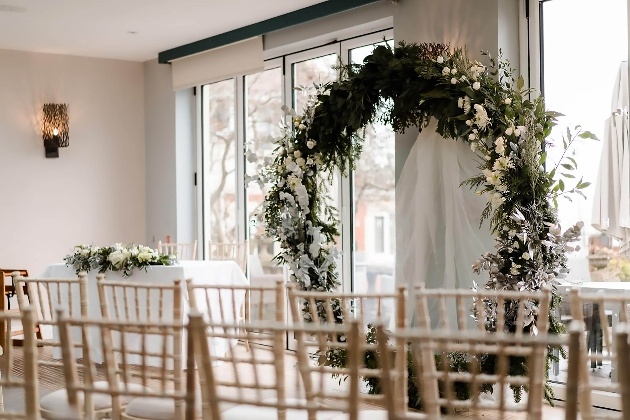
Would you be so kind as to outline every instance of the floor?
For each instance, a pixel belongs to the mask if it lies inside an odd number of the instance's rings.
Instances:
[[[61,368],[50,366],[40,367],[39,378],[39,385],[40,397],[56,390],[63,388],[63,374]],[[3,391],[5,410],[20,409],[24,403],[24,399],[21,390],[11,389],[5,388]],[[564,419],[564,410],[562,407],[562,402],[558,402],[554,408],[547,404],[544,406],[543,417],[546,420]],[[527,413],[509,413],[502,417],[492,412],[481,412],[477,418],[486,420],[503,419],[507,420],[526,419]],[[298,381],[293,381],[290,377],[287,383],[287,388],[292,396],[299,396],[300,388]],[[294,352],[289,352],[287,367],[287,372],[292,372],[295,365]],[[52,361],[51,353],[49,349],[40,349],[40,359]],[[343,381],[340,385],[339,381],[331,378],[328,386],[334,389],[342,390],[344,386]],[[221,374],[227,376],[233,375],[228,365],[218,367]],[[22,356],[20,348],[16,348],[14,355],[16,359],[16,365],[21,366],[20,360]],[[465,418],[475,418],[474,414],[470,412],[459,413],[456,417]],[[104,380],[104,376],[99,368],[97,380]],[[13,373],[19,376],[23,373],[17,370]],[[273,354],[269,350],[269,355]],[[263,349],[262,352],[267,351]]]

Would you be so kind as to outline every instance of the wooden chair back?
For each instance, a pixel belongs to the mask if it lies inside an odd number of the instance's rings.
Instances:
[[[202,313],[210,322],[227,323],[237,323],[242,324],[244,328],[249,324],[267,321],[283,324],[286,320],[286,290],[283,280],[277,279],[275,287],[263,286],[239,285],[217,285],[195,284],[193,279],[187,279],[186,284],[190,307]],[[246,347],[249,351],[249,341],[245,341]]]
[[[61,345],[58,334],[56,317],[60,307],[72,318],[89,317],[88,292],[88,278],[86,272],[80,272],[76,278],[24,278],[15,273],[14,279],[20,310],[24,307],[32,306],[35,312],[37,345],[52,348],[53,356],[59,358],[61,354]],[[73,351],[72,355],[76,358],[83,358],[83,363],[79,368],[83,370],[83,374],[89,381],[91,372],[89,368],[92,360],[82,353],[89,340],[89,336],[80,336],[76,330],[72,340]],[[38,359],[38,366],[43,366],[52,371],[61,373],[65,367],[67,360],[61,359]],[[86,394],[84,398],[84,411],[87,416],[93,415],[93,394]],[[44,415],[65,416],[67,413],[50,412],[47,404],[42,401],[41,411]],[[42,326],[50,326],[53,331],[53,337],[45,339],[41,333]]]
[[[21,322],[24,332],[24,336],[22,352],[23,358],[22,362],[17,358],[13,347],[13,341],[9,335],[5,335],[3,344],[3,352],[0,358],[0,390],[11,388],[21,388],[24,393],[24,402],[23,409],[5,408],[0,411],[0,419],[23,419],[40,420],[38,389],[38,353],[35,332],[35,309],[27,305],[23,305],[19,314],[15,313],[0,312],[0,323],[9,325],[13,322]],[[68,416],[69,419],[78,417]],[[15,374],[20,371],[20,375]]]
[[[194,404],[194,389],[184,386],[180,354],[174,350],[177,337],[182,337],[184,327],[182,322],[156,322],[128,320],[103,320],[68,318],[60,308],[57,318],[64,360],[66,361],[64,375],[70,405],[80,410],[79,391],[86,395],[96,393],[108,393],[112,398],[111,419],[136,418],[125,414],[122,397],[155,398],[171,400],[174,405],[175,420],[183,420],[185,416],[185,404]],[[77,374],[76,362],[71,352],[72,346],[71,329],[79,329],[82,335],[87,336],[93,331],[97,331],[101,338],[99,346],[104,356],[103,367],[108,385],[107,387],[96,387],[92,378],[96,378],[96,369],[94,363],[85,363],[91,374],[80,381]],[[146,344],[149,338],[154,339],[159,336],[160,346],[150,346]],[[91,355],[90,341],[86,340],[85,355]],[[192,367],[189,372],[194,375],[194,364]],[[146,410],[154,409],[147,405]]]
[[[404,287],[399,288],[395,293],[383,293],[379,294],[367,293],[342,293],[318,292],[298,290],[295,284],[291,283],[288,287],[288,297],[292,315],[292,319],[295,324],[311,323],[331,328],[341,323],[345,323],[356,320],[364,330],[368,330],[377,324],[381,324],[394,330],[406,327],[406,307],[407,293]],[[397,357],[396,362],[396,367],[400,374],[397,379],[396,388],[396,402],[405,407],[407,398],[406,365],[404,357]],[[325,362],[325,358],[330,357],[329,349],[322,345],[318,353],[320,365]],[[397,354],[406,354],[406,345],[401,342],[396,344]],[[365,375],[377,377],[380,373],[379,369],[365,370]]]
[[[234,243],[218,243],[208,242],[208,259],[220,261],[232,260],[236,262],[244,273],[246,273],[247,264],[248,248],[249,241]]]
[[[295,325],[289,326],[272,322],[249,324],[244,329],[238,324],[207,322],[202,315],[194,311],[190,316],[188,327],[189,336],[193,337],[195,358],[197,363],[204,411],[202,417],[215,419],[230,418],[277,418],[281,420],[297,418],[320,419],[316,414],[325,412],[351,419],[357,419],[359,395],[360,369],[364,359],[359,355],[362,338],[358,322],[335,325],[332,329],[322,325]],[[320,367],[313,364],[310,352],[319,348],[319,342],[307,339],[307,337],[321,338],[323,346],[345,352],[352,364],[344,369],[336,369]],[[287,333],[300,337],[297,355],[298,361],[288,358],[284,349],[283,342]],[[252,330],[265,331],[265,344],[252,346],[251,351],[246,351],[240,342],[253,339]],[[209,344],[216,338],[226,339],[231,345],[224,356],[217,356]],[[350,386],[347,391],[340,391],[340,378],[333,378],[330,374],[351,375],[343,384]],[[331,341],[327,338],[332,335],[346,339]],[[233,406],[222,411],[228,404]]]
[[[507,328],[512,328],[517,336],[536,333],[541,331],[548,332],[549,324],[549,313],[552,295],[550,289],[546,289],[535,292],[525,292],[502,290],[439,289],[426,289],[422,285],[414,290],[415,314],[415,324],[418,328],[431,329],[463,331],[473,328],[489,332],[508,332]],[[517,328],[509,327],[519,325],[523,328]]]
[[[388,333],[381,326],[377,327],[376,340],[378,344],[378,364],[382,366],[384,379],[382,384],[390,420],[408,419],[400,405],[396,404],[394,383],[397,373],[392,369],[390,340],[408,343],[416,384],[420,391],[424,413],[428,420],[449,418],[462,410],[468,410],[472,418],[480,419],[488,417],[505,418],[507,413],[518,411],[526,413],[528,419],[542,419],[542,409],[544,393],[546,368],[546,350],[551,347],[567,346],[569,357],[565,419],[577,420],[577,413],[581,326],[576,323],[571,326],[569,334],[561,336],[550,335],[546,332],[526,336],[503,332],[489,333],[477,329],[436,331],[424,328],[410,328]],[[524,386],[528,390],[526,403],[515,404],[509,390],[511,386],[519,387]],[[520,375],[510,371],[510,360],[527,358],[527,371]],[[459,360],[464,369],[455,369],[450,360]],[[484,392],[488,397],[482,398]]]
[[[190,243],[175,243],[158,241],[158,252],[161,254],[173,255],[176,256],[177,260],[197,260],[197,241],[195,240]]]
[[[24,304],[31,304],[35,309],[38,323],[52,325],[58,307],[64,307],[68,312],[70,317],[88,316],[89,312],[88,297],[87,272],[80,272],[76,278],[27,278],[23,277],[17,273],[14,274],[14,283],[16,290],[20,307]]]

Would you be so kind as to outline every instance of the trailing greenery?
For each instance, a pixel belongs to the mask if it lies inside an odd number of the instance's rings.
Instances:
[[[345,174],[361,155],[363,128],[377,119],[390,124],[397,133],[411,127],[426,128],[433,118],[437,121],[437,131],[443,138],[467,142],[479,162],[479,174],[463,183],[488,199],[481,222],[487,218],[496,242],[494,251],[483,254],[473,265],[474,272],[488,274],[484,289],[534,291],[553,285],[554,277],[567,270],[567,252],[574,249],[569,244],[579,238],[582,226],[581,222],[562,232],[558,222],[556,207],[558,197],[586,188],[589,184],[569,173],[577,167],[576,162],[568,157],[561,167],[564,172],[556,174],[557,166],[548,173],[545,168],[547,140],[559,114],[545,109],[543,98],[525,89],[522,77],[515,80],[508,62],[485,55],[489,65],[467,59],[465,51],[440,44],[409,44],[402,42],[394,49],[380,45],[359,65],[341,66],[343,79],[318,87],[301,116],[288,108],[292,123],[277,142],[273,160],[258,164],[258,173],[251,180],[271,185],[264,203],[264,216],[268,235],[278,242],[282,249],[275,259],[290,268],[293,281],[305,290],[334,291],[339,285],[335,269],[337,252],[334,246],[338,222],[335,209],[327,204],[327,184],[336,169]],[[538,316],[550,316],[550,333],[559,334],[564,328],[554,314],[560,300],[554,288],[550,314],[538,314],[538,302],[530,302],[525,324],[517,326],[515,316],[506,320],[510,330],[521,328],[536,335]],[[474,315],[490,331],[496,327],[496,302],[486,301],[483,313]],[[578,129],[568,133],[564,146],[566,150],[576,138],[595,138],[591,133]],[[513,360],[510,368],[515,374],[527,370],[524,360]],[[329,355],[324,364],[345,364],[345,355]],[[506,302],[505,314],[515,314],[515,302]],[[305,319],[311,320],[306,304],[303,308]],[[551,389],[547,388],[546,398],[552,399]]]

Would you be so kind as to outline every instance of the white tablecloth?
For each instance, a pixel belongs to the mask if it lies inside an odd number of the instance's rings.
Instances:
[[[181,280],[183,290],[185,290],[185,280],[192,277],[194,284],[215,285],[247,285],[248,281],[238,265],[232,261],[181,261],[177,264],[170,266],[149,266],[146,272],[142,270],[134,270],[132,276],[123,279],[122,273],[110,271],[105,273],[107,279],[124,281],[170,284],[175,280]],[[96,277],[98,273],[95,269],[88,273],[88,293],[89,317],[96,319],[102,319],[101,315]],[[48,266],[42,277],[49,278],[66,278],[77,277],[73,268],[61,263]],[[98,363],[103,363],[103,355],[98,331],[93,331],[90,337],[91,350],[93,362]],[[211,344],[217,354],[223,355],[227,349],[227,343],[219,339],[213,339]],[[189,308],[185,291],[182,294],[183,303],[184,323],[187,323]],[[152,297],[150,302],[153,314],[158,314],[158,301]],[[167,298],[163,300],[167,303],[163,307],[164,313],[172,313],[172,306]],[[186,362],[186,353],[185,348],[186,338],[184,335],[182,354],[184,367]],[[149,341],[148,345],[154,345],[159,349],[162,341],[156,335],[154,344]],[[80,331],[73,331],[73,340],[80,343]],[[243,304],[244,293],[236,298],[240,300],[234,303],[239,307]],[[200,296],[197,300],[199,305],[205,305],[205,296]],[[217,308],[213,308],[214,319],[221,319]],[[74,304],[75,313],[79,313],[79,303],[77,298]],[[53,357],[60,358],[60,351],[57,347]],[[231,295],[227,293],[222,298],[231,300]],[[57,331],[53,331],[53,338],[57,340]],[[224,319],[225,322],[232,322],[234,319]],[[229,300],[224,300],[224,304],[230,304]],[[114,318],[114,314],[110,312],[110,316]],[[199,309],[204,311],[205,307]]]

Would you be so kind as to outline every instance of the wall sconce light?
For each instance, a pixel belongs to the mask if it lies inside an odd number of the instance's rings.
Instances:
[[[59,158],[58,147],[67,147],[69,144],[69,129],[68,104],[43,104],[42,130],[45,150],[46,158]]]

